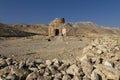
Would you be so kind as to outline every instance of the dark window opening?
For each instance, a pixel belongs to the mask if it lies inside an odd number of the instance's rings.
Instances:
[[[58,36],[59,34],[59,29],[55,29],[55,36]]]

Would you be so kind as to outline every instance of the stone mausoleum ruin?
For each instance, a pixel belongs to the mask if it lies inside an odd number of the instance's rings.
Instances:
[[[56,19],[52,21],[49,25],[48,31],[49,35],[50,36],[54,36],[52,37],[57,36],[66,36],[66,27],[67,23],[66,25],[65,20],[64,18],[56,18]]]

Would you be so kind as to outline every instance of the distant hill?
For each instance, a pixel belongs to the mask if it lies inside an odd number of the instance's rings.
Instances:
[[[79,22],[75,23],[71,23],[71,27],[72,27],[69,32],[68,34],[71,35],[79,35],[77,36],[82,35],[93,35],[95,34],[100,35],[104,35],[102,34],[107,35],[120,35],[120,28],[108,27],[106,27],[100,26],[92,22]]]
[[[38,35],[36,34],[41,35],[47,35],[48,27],[48,25],[44,24],[14,24],[9,26],[13,27],[12,28],[22,31],[35,34]]]
[[[9,26],[10,25],[0,23],[0,37],[21,37],[26,36],[35,35],[35,34],[22,31],[13,27]]]
[[[68,31],[67,30],[67,35],[72,36],[82,36],[97,35],[120,35],[120,28],[106,27],[100,26],[92,22],[79,22],[75,23],[68,23],[67,29]],[[15,36],[15,37],[24,36],[39,35],[48,35],[48,25],[46,24],[15,24],[9,25],[1,23],[0,24],[0,36],[6,37]]]

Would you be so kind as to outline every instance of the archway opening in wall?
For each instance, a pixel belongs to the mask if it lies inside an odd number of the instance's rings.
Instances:
[[[55,29],[55,36],[58,36],[59,34],[59,29]]]

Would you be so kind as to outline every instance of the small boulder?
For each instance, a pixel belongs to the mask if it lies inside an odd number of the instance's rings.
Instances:
[[[52,65],[52,61],[48,60],[46,60],[46,65],[48,66]]]
[[[71,77],[70,76],[66,74],[66,75],[63,76],[62,80],[71,80]]]
[[[12,58],[7,58],[6,61],[8,65],[11,65],[13,61]]]
[[[37,80],[37,79],[39,75],[37,72],[33,72],[31,73],[27,76],[26,80]]]
[[[12,74],[16,74],[17,77],[18,75],[19,80],[25,80],[26,76],[26,74],[27,76],[29,72],[23,69],[18,69],[13,67],[13,69],[12,67],[10,73]]]
[[[68,67],[67,71],[66,69],[67,74],[75,75],[79,75],[79,70],[80,70],[76,64],[74,64],[69,67]]]
[[[42,64],[44,62],[40,59],[36,59],[34,60],[35,64]]]
[[[81,80],[83,79],[79,76],[75,75],[72,80]]]
[[[109,62],[111,61],[106,60],[104,63],[105,66],[113,67],[113,63]]]
[[[51,80],[52,79],[51,76],[38,76],[37,80]]]
[[[25,68],[26,67],[26,63],[24,61],[20,61],[19,65],[19,69]]]
[[[86,77],[87,76],[89,79],[90,77],[90,76],[93,70],[93,66],[90,62],[90,60],[85,60],[81,62],[82,69]]]
[[[8,73],[10,73],[11,69],[11,66],[8,66],[2,69],[0,69],[0,75],[4,75]]]
[[[110,67],[102,65],[97,65],[96,67],[96,71],[94,72],[97,72],[100,76],[101,74],[102,79],[105,80],[119,80],[120,78],[120,71],[116,69],[115,69],[112,67]]]
[[[80,60],[81,62],[88,59],[88,56],[85,54],[84,56],[80,58]]]
[[[6,67],[7,65],[7,64],[5,60],[5,59],[0,58],[0,68]]]
[[[56,77],[52,80],[61,80],[61,78]]]
[[[19,79],[17,75],[16,77],[16,74],[10,74],[5,78],[8,80],[18,80]]]
[[[103,53],[102,50],[97,50],[97,54],[102,54]]]
[[[91,75],[91,80],[99,80],[99,76],[98,75],[94,70]]]

